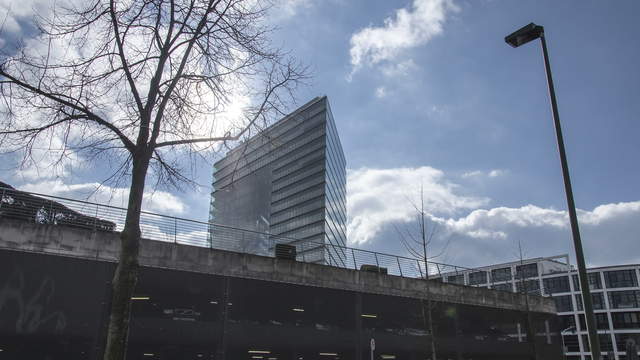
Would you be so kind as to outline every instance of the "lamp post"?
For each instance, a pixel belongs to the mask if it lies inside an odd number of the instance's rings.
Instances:
[[[548,86],[557,141],[562,170],[569,215],[578,268],[578,272],[583,300],[589,340],[591,347],[592,359],[600,359],[600,346],[595,325],[595,319],[589,285],[587,277],[586,268],[574,201],[565,151],[555,93],[543,26],[530,23],[504,38],[505,42],[515,48],[539,38],[541,43]]]

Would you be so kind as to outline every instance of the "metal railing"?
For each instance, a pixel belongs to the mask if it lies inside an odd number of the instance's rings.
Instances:
[[[442,274],[454,274],[466,272],[472,269],[435,262],[425,262],[417,259],[325,243],[315,242],[217,224],[142,211],[140,221],[142,237],[146,239],[245,253],[274,257],[276,244],[287,244],[296,246],[296,260],[358,270],[366,269],[403,277],[418,278],[442,278]],[[0,188],[0,218],[11,218],[34,223],[82,228],[94,231],[118,232],[123,230],[127,210],[124,208],[37,193],[20,191],[10,188]]]

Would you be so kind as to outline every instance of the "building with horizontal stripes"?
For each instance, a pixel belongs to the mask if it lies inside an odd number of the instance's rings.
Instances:
[[[577,270],[570,264],[567,254],[553,257],[528,259],[521,261],[492,265],[467,271],[440,274],[437,278],[445,282],[488,288],[501,291],[518,292],[548,296],[554,299],[559,317],[566,360],[591,360],[581,290]],[[607,359],[624,360],[638,358],[629,356],[626,349],[635,347],[636,354],[640,354],[640,288],[638,279],[640,278],[640,264],[599,267],[587,269],[588,280],[591,293],[597,329],[602,353],[607,355]]]
[[[224,227],[214,226],[210,231],[211,247],[261,255],[273,251],[273,243],[286,243],[296,245],[298,257],[307,261],[340,266],[344,265],[346,236],[346,162],[327,96],[314,99],[230,151],[214,165],[210,212],[210,223],[251,230],[261,234],[240,239],[225,235]]]

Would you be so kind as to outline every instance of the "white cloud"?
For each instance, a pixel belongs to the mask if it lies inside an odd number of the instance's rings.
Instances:
[[[4,24],[4,31],[15,33],[21,33],[23,25],[20,24],[25,21],[29,21],[35,13],[42,15],[48,14],[51,10],[51,1],[45,0],[22,0],[18,2],[14,0],[0,0],[0,15]]]
[[[311,0],[279,0],[271,10],[269,15],[272,22],[276,22],[285,20],[294,16],[300,11],[304,9],[307,9],[312,6]]]
[[[411,59],[397,63],[392,63],[386,64],[381,67],[382,72],[385,76],[393,78],[402,76],[406,76],[418,68],[418,67],[412,59]]]
[[[551,209],[542,208],[532,205],[529,205],[518,208],[497,207],[488,210],[484,209],[474,210],[465,217],[457,219],[447,219],[444,222],[450,230],[460,233],[469,234],[479,230],[484,230],[485,233],[499,230],[503,230],[506,226],[527,227],[543,227],[541,226],[560,228],[567,226],[568,222],[565,212]]]
[[[443,30],[443,25],[450,12],[454,12],[460,9],[450,0],[414,0],[410,8],[403,8],[396,10],[394,16],[386,18],[383,26],[378,27],[374,26],[366,27],[353,34],[350,40],[350,50],[351,62],[354,71],[364,65],[373,65],[394,59],[403,51],[425,44],[435,36],[441,34]]]
[[[429,167],[410,168],[376,169],[364,168],[348,171],[347,188],[347,203],[349,219],[348,224],[348,239],[350,244],[364,244],[374,237],[385,225],[395,222],[408,222],[414,218],[416,211],[412,204],[418,204],[420,200],[420,187],[423,186],[425,205],[425,211],[431,214],[453,214],[462,209],[474,209],[487,203],[487,199],[475,197],[469,197],[456,194],[456,185],[446,180],[442,171]]]
[[[549,256],[566,253],[573,257],[573,242],[567,212],[530,205],[517,208],[500,207],[486,210],[482,209],[475,210],[466,216],[457,219],[449,218],[440,218],[434,219],[444,231],[442,233],[443,239],[456,239],[455,246],[450,249],[456,264],[467,266],[487,265],[491,263],[517,260],[515,253],[515,242],[520,240],[527,251],[526,257]],[[640,201],[599,205],[592,210],[578,210],[579,223],[583,245],[587,260],[590,266],[601,266],[615,264],[640,262],[640,254],[636,251],[640,229]],[[476,256],[479,252],[487,255],[483,258]]]
[[[506,175],[507,174],[507,170],[499,169],[488,170],[490,171],[475,170],[466,172],[461,175],[462,178],[476,178],[487,177],[494,178]]]
[[[425,211],[436,231],[432,251],[437,253],[446,248],[444,256],[434,260],[462,266],[473,267],[518,260],[517,241],[521,242],[525,257],[549,256],[574,253],[571,231],[567,211],[528,204],[520,207],[505,207],[479,208],[489,204],[489,199],[465,195],[461,195],[461,188],[450,180],[443,171],[429,167],[418,168],[362,169],[348,171],[347,198],[348,206],[348,241],[351,246],[374,246],[380,251],[395,253],[405,253],[393,224],[412,230],[416,222],[416,211],[411,202],[419,204],[420,183],[424,186]],[[640,263],[640,254],[637,250],[640,239],[640,200],[599,205],[590,210],[578,209],[579,224],[588,266],[600,266],[629,263]],[[483,171],[481,176],[490,176],[491,171]]]
[[[96,183],[65,184],[60,180],[51,180],[24,184],[18,188],[21,190],[49,195],[84,200],[96,203],[126,208],[128,200],[129,188],[114,188]],[[153,191],[147,190],[144,195],[143,202],[143,210],[165,214],[179,215],[185,213],[187,206],[180,198],[167,192],[161,191]]]
[[[497,177],[502,176],[506,174],[506,172],[505,170],[497,169],[493,169],[495,170],[491,170],[488,174],[489,177]]]
[[[375,96],[380,99],[380,98],[384,98],[387,95],[386,90],[384,86],[382,86],[375,89]]]
[[[463,173],[462,176],[464,178],[468,178],[482,176],[483,174],[483,172],[479,170],[473,170],[475,171],[471,171]]]

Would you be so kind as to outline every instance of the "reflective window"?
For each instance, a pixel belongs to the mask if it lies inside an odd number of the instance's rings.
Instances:
[[[632,287],[638,286],[635,270],[628,270],[608,271],[604,272],[605,280],[607,288]]]
[[[628,348],[636,348],[636,351],[640,352],[640,333],[621,333],[619,334],[615,334],[615,338],[618,350],[619,351],[627,351]]]
[[[630,291],[614,291],[608,293],[609,299],[609,303],[612,309],[636,308],[640,307],[640,290],[632,290]]]
[[[576,326],[575,319],[574,315],[561,315],[563,316],[559,316],[560,322],[560,326],[562,330],[568,329],[570,328],[574,328],[573,331],[576,331]],[[569,331],[571,330],[566,330]]]
[[[485,271],[479,271],[475,272],[469,273],[469,285],[472,285],[483,284],[487,283],[487,272]]]
[[[543,284],[545,293],[550,294],[566,292],[570,292],[569,277],[565,276],[558,277],[548,278],[543,279]]]
[[[516,291],[520,293],[535,294],[540,294],[540,285],[538,280],[527,280],[523,281],[516,281]]]
[[[491,270],[491,275],[493,283],[494,282],[502,281],[511,280],[511,268],[501,268],[499,269],[495,269]]]
[[[565,296],[557,296],[553,297],[556,306],[556,310],[559,312],[568,312],[573,310],[571,295],[567,295]]]
[[[605,330],[609,329],[609,327],[608,318],[606,313],[595,313],[594,316],[595,316],[596,328],[600,330]],[[585,316],[584,314],[578,314],[579,321],[581,330],[585,331],[587,330]]]
[[[592,305],[594,310],[601,310],[606,308],[604,300],[604,297],[602,293],[591,293],[592,299]],[[581,294],[576,294],[575,297],[576,302],[578,311],[583,311],[583,307],[582,296]]]
[[[607,334],[601,334],[598,336],[601,349],[601,351],[613,351],[613,343],[611,337],[611,335]],[[588,337],[588,335],[582,335],[583,339],[584,351],[586,352],[590,351],[590,343]]]
[[[564,344],[567,352],[580,352],[579,340],[577,335],[564,335],[563,340],[564,338]],[[580,357],[577,358],[580,359]]]
[[[602,285],[599,271],[594,273],[588,273],[587,276],[590,290],[593,290],[602,289]],[[573,274],[572,277],[574,288],[574,290],[578,291],[581,289],[579,281],[579,278],[577,274]]]
[[[538,275],[538,270],[537,263],[532,263],[534,264],[518,265],[516,267],[516,279],[522,279],[532,277],[537,277]]]
[[[612,312],[611,314],[614,328],[619,329],[636,329],[640,328],[640,312]]]

